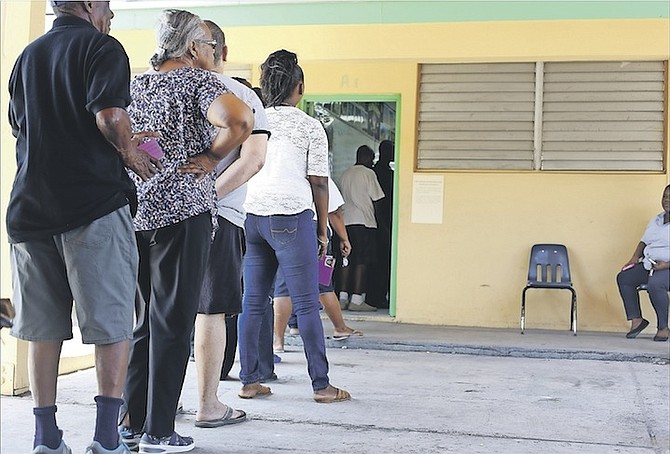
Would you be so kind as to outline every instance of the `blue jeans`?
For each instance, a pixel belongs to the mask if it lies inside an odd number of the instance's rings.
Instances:
[[[239,347],[241,368],[240,379],[243,384],[257,383],[262,379],[259,369],[259,337],[263,315],[268,305],[268,299],[272,294],[274,277],[279,266],[284,275],[298,320],[313,389],[317,391],[329,387],[328,364],[326,356],[323,328],[319,314],[320,307],[318,286],[317,251],[317,239],[312,220],[313,214],[310,209],[296,215],[257,216],[248,213],[245,225],[247,247],[244,265],[244,286],[243,311],[240,317]]]
[[[266,305],[266,309],[263,315],[260,329],[258,353],[259,363],[259,373],[262,381],[270,379],[274,373],[273,333],[274,319],[274,315],[272,299],[268,298]]]

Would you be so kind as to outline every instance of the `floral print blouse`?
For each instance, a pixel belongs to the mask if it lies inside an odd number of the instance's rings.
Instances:
[[[131,82],[132,102],[128,109],[134,131],[156,131],[162,135],[157,139],[164,152],[162,160],[163,170],[145,182],[129,171],[130,175],[137,187],[138,210],[134,220],[135,231],[151,230],[174,224],[208,211],[212,213],[214,220],[216,213],[216,198],[213,173],[198,182],[193,174],[180,174],[178,168],[190,157],[208,150],[218,130],[207,119],[207,111],[214,100],[221,95],[230,92],[223,82],[208,71],[191,67],[183,67],[164,73],[149,72],[138,76]]]

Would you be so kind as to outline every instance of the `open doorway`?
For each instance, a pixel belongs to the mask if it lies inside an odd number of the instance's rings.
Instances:
[[[379,161],[380,144],[385,141],[390,141],[393,145],[394,152],[389,164],[391,184],[390,194],[386,194],[388,206],[390,231],[386,239],[379,235],[377,257],[366,279],[370,283],[372,292],[367,294],[374,299],[375,306],[381,307],[377,312],[395,316],[395,257],[397,229],[394,228],[396,222],[395,193],[397,189],[397,175],[398,155],[397,148],[399,113],[399,96],[387,96],[350,97],[336,96],[306,96],[303,101],[304,111],[321,121],[328,137],[331,177],[339,187],[342,174],[356,163],[356,151],[362,145],[368,145],[375,153],[375,164]]]

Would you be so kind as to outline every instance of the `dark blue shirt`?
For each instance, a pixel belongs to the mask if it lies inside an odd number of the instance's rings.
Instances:
[[[135,189],[126,172],[119,154],[96,127],[95,113],[110,107],[126,108],[131,102],[129,91],[130,71],[128,58],[121,44],[113,38],[100,32],[88,22],[78,17],[68,15],[56,18],[52,29],[26,47],[15,63],[10,79],[9,88],[10,95],[9,120],[16,143],[17,171],[7,211],[7,226],[10,243],[48,237],[89,223],[135,200]]]

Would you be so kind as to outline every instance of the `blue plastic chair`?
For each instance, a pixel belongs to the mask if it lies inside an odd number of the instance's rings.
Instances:
[[[531,288],[552,289],[568,290],[572,293],[571,306],[571,315],[570,328],[576,336],[577,332],[577,296],[572,284],[567,249],[564,245],[558,244],[534,244],[531,249],[527,284],[522,293],[521,318],[521,334],[524,334],[525,326],[526,291]]]

